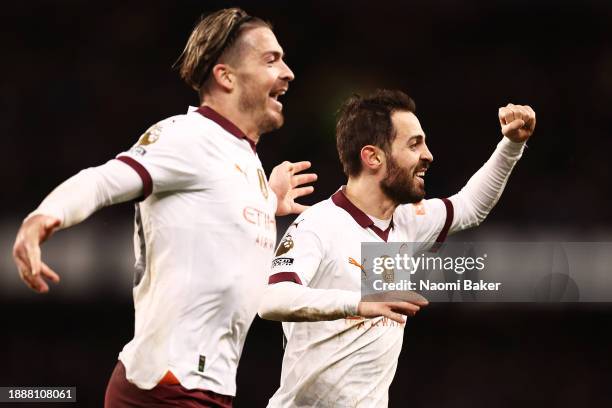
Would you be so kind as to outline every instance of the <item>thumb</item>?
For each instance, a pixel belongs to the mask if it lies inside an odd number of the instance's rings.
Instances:
[[[525,125],[525,122],[521,119],[515,119],[515,120],[507,124],[502,127],[503,133],[506,134],[512,131],[518,130],[519,129]]]

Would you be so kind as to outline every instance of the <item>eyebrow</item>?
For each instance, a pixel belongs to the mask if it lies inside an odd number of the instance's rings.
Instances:
[[[264,58],[270,55],[274,56],[277,59],[281,59],[286,55],[281,51],[267,51],[263,53]]]
[[[411,136],[408,138],[408,142],[412,141],[414,139],[422,139],[419,141],[425,140],[425,135],[420,134],[416,134],[416,135]]]

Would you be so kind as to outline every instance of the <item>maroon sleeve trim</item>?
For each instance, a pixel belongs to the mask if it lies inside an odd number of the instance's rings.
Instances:
[[[296,272],[281,272],[271,275],[269,278],[268,284],[275,284],[280,282],[284,282],[288,281],[296,283],[302,285],[301,279],[299,277]]]
[[[142,181],[143,185],[143,195],[142,200],[146,199],[152,192],[153,184],[151,176],[147,169],[141,164],[137,161],[130,157],[126,156],[120,156],[116,158],[116,159],[126,164],[132,168],[138,174]]]
[[[444,198],[440,200],[442,200],[446,208],[446,218],[445,223],[443,227],[436,240],[436,243],[441,243],[445,241],[452,223],[454,216],[454,208],[452,203],[448,198]]]

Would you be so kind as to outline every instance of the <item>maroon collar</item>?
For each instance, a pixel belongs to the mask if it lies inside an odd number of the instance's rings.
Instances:
[[[363,228],[369,228],[374,232],[382,239],[386,242],[390,231],[394,227],[393,218],[392,218],[388,228],[383,231],[378,227],[374,223],[366,214],[352,203],[345,195],[342,188],[333,194],[331,198],[334,204],[348,212],[357,223]]]
[[[226,118],[211,108],[207,106],[200,106],[196,111],[205,117],[215,122],[216,123],[229,133],[240,139],[244,139],[248,141],[254,153],[256,153],[256,144],[250,139],[234,124]]]

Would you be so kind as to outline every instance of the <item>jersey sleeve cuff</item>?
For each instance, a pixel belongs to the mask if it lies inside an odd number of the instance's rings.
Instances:
[[[446,215],[445,222],[442,228],[435,241],[435,245],[441,245],[446,239],[453,221],[454,217],[454,208],[453,204],[450,199],[444,198],[440,200],[444,203],[446,211]]]
[[[519,143],[511,141],[510,139],[504,136],[498,145],[499,151],[505,156],[509,158],[517,160],[521,157],[525,147],[526,147],[526,142],[521,142]]]
[[[293,282],[302,285],[302,282],[298,274],[294,272],[279,272],[273,274],[269,276],[268,284],[275,284],[281,282]]]
[[[153,187],[153,182],[150,174],[148,170],[140,163],[131,157],[123,155],[116,157],[116,160],[123,162],[129,166],[138,174],[142,181],[143,185],[143,195],[140,200],[141,201],[145,199],[152,193]]]

